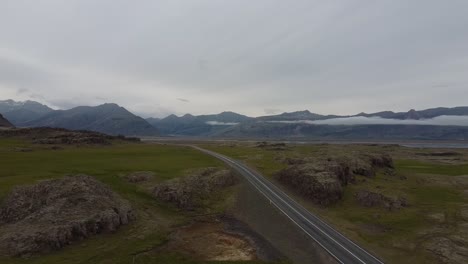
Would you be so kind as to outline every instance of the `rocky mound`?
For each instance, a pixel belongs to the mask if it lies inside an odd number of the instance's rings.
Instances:
[[[14,127],[13,124],[10,123],[7,119],[3,117],[4,116],[0,114],[0,128],[10,128]]]
[[[257,143],[256,147],[259,148],[261,148],[269,150],[277,150],[275,151],[282,150],[286,150],[287,148],[286,144],[284,143],[271,143],[265,141]]]
[[[383,207],[389,210],[393,210],[408,206],[407,200],[401,197],[395,198],[388,197],[380,193],[364,190],[360,190],[354,195],[359,204],[366,207]]]
[[[133,211],[128,201],[122,199],[108,187],[89,176],[83,175],[63,177],[63,179],[47,180],[34,185],[17,187],[5,198],[0,208],[0,254],[14,256],[25,256],[37,253],[43,253],[60,249],[74,241],[81,240],[95,234],[115,231],[122,225],[126,224],[135,218]]]
[[[348,155],[344,157],[339,158],[340,162],[344,164],[349,167],[352,173],[368,177],[375,177],[377,170],[382,169],[388,169],[393,170],[394,166],[392,157],[386,154],[362,154],[360,155]]]
[[[0,137],[18,137],[30,139],[35,143],[40,144],[73,144],[71,145],[80,144],[87,144],[110,145],[112,140],[121,140],[137,142],[141,140],[135,138],[120,136],[112,136],[97,132],[79,130],[81,131],[75,131],[59,128],[40,127],[38,128],[24,128],[5,130],[0,130]]]
[[[279,181],[291,187],[297,191],[302,195],[311,199],[316,203],[322,205],[329,205],[334,203],[343,197],[343,187],[350,183],[355,183],[355,175],[361,175],[371,177],[376,175],[377,170],[382,169],[393,171],[393,160],[389,155],[383,154],[362,154],[358,155],[348,155],[336,157],[324,158],[310,158],[306,157],[298,158],[285,158],[283,162],[287,164],[287,168],[280,171],[277,175]]]
[[[349,177],[349,168],[345,167],[338,163],[331,161],[316,162],[294,165],[280,171],[277,176],[280,182],[290,186],[306,197],[312,199],[316,204],[327,205],[334,203],[342,198],[343,194],[342,180],[346,182]]]
[[[189,176],[178,178],[164,182],[156,186],[153,190],[153,195],[159,200],[173,204],[179,208],[187,210],[194,210],[202,204],[203,200],[208,199],[213,193],[218,191],[223,188],[224,188],[237,184],[237,178],[231,171],[214,168],[209,168],[195,173]]]

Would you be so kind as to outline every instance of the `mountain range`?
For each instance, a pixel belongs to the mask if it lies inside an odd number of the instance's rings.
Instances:
[[[327,139],[417,139],[440,140],[468,140],[468,107],[436,108],[418,111],[413,109],[407,112],[398,112],[386,111],[374,113],[361,113],[354,115],[324,115],[313,113],[307,110],[257,117],[250,117],[232,112],[223,112],[219,114],[197,116],[188,114],[182,116],[170,115],[164,118],[150,118],[144,119],[133,114],[124,108],[116,104],[105,104],[97,106],[81,106],[66,110],[54,110],[47,106],[34,101],[18,102],[11,100],[0,101],[0,112],[17,127],[29,127],[46,126],[80,130],[91,130],[114,135],[153,136],[157,135],[164,136],[228,138],[238,138]]]
[[[66,110],[54,110],[44,105],[32,101],[20,102],[16,102],[12,100],[0,101],[0,112],[17,127],[53,127],[64,128],[74,130],[87,130],[100,132],[112,135],[118,135],[141,136],[143,135],[154,136],[159,134],[156,128],[155,128],[142,118],[133,114],[124,108],[114,104],[105,104],[93,107],[89,106],[81,106]]]
[[[246,122],[253,120],[254,118],[249,117],[232,112],[224,112],[214,115],[204,115],[194,116],[189,114],[179,117],[172,115],[162,119],[158,119],[150,118],[146,120],[160,131],[164,135],[194,136],[208,136],[220,133],[227,128]]]
[[[18,102],[11,100],[4,100],[0,102],[0,111],[4,116],[6,118],[11,122],[18,126],[20,126],[29,121],[37,119],[48,113],[52,112],[54,110],[47,106],[34,101],[30,101]]]

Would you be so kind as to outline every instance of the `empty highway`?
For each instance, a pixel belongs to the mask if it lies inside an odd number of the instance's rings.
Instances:
[[[195,148],[205,153],[215,157],[225,162],[237,171],[275,206],[312,239],[340,263],[383,263],[383,262],[341,234],[336,230],[313,214],[296,202],[285,193],[268,180],[258,173],[250,169],[242,163],[215,152],[193,146]]]

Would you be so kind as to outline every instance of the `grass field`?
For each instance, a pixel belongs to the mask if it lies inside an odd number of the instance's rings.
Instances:
[[[144,188],[126,182],[122,176],[135,171],[153,171],[156,176],[154,181],[161,181],[184,175],[187,171],[199,168],[225,166],[221,162],[188,147],[151,144],[120,143],[109,146],[65,146],[61,149],[54,150],[44,145],[33,145],[23,140],[9,139],[0,139],[0,201],[15,185],[30,184],[40,180],[61,177],[68,174],[88,174],[107,184],[124,198],[128,199],[137,210],[138,219],[114,234],[107,234],[99,235],[65,248],[61,251],[29,259],[7,258],[0,258],[0,263],[29,263],[33,264],[66,263],[206,263],[193,261],[181,256],[165,253],[137,255],[138,253],[150,250],[161,245],[167,240],[167,236],[172,227],[185,223],[191,217],[155,201]],[[256,262],[241,262],[245,263],[258,263]]]
[[[424,246],[430,236],[451,236],[459,234],[459,226],[463,221],[460,216],[460,211],[463,206],[468,205],[466,191],[468,187],[468,179],[463,175],[468,175],[468,165],[466,161],[468,154],[462,151],[462,155],[457,156],[457,162],[453,164],[447,164],[446,159],[441,162],[430,160],[423,160],[418,153],[425,152],[430,152],[430,150],[407,149],[396,146],[342,145],[319,145],[289,146],[283,150],[274,150],[258,147],[254,144],[206,144],[205,147],[243,161],[261,172],[275,182],[275,173],[286,166],[282,161],[286,157],[304,157],[337,156],[346,154],[376,152],[388,152],[394,157],[397,174],[392,178],[380,173],[373,179],[357,176],[357,184],[348,185],[345,189],[344,199],[337,204],[326,208],[317,206],[305,198],[297,195],[293,190],[283,186],[283,189],[298,200],[310,210],[315,212],[328,221],[336,226],[344,233],[390,263],[438,263],[434,256],[428,253]],[[376,191],[391,197],[402,196],[408,199],[410,206],[397,211],[389,211],[383,208],[368,208],[360,206],[354,198],[354,194],[361,189]],[[431,219],[431,215],[442,215],[442,220],[437,222]]]

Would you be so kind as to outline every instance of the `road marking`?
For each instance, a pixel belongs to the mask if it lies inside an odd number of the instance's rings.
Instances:
[[[330,237],[327,233],[317,226],[303,215],[301,212],[299,212],[286,201],[281,197],[276,194],[273,190],[245,167],[241,164],[238,164],[238,166],[244,170],[244,171],[253,176],[253,178],[254,178],[261,183],[271,191],[271,193],[278,197],[280,199],[287,205],[303,218],[305,220],[314,226],[324,234],[334,241],[336,243],[355,257],[362,262],[366,263],[360,259],[351,252],[340,243],[335,240],[334,238]],[[378,261],[378,262],[383,264],[383,262],[382,262],[376,258],[371,254],[348,239],[346,239],[365,253],[373,258]],[[336,230],[327,224],[326,225],[342,237],[346,238],[342,235]],[[278,189],[278,192],[280,192],[290,199],[291,201],[295,202],[295,201],[282,191]],[[318,221],[320,219],[314,216]],[[321,223],[325,223],[321,220],[320,221]],[[306,208],[303,209],[308,212]],[[310,212],[308,213],[313,216]],[[231,159],[230,162],[233,162]],[[234,162],[235,163],[237,164],[237,162]]]
[[[362,263],[366,263],[357,256],[354,254],[344,246],[329,235],[319,227],[306,218],[303,214],[299,212],[281,197],[277,194],[268,186],[264,183],[259,180],[256,176],[242,166],[237,165],[239,167],[249,174],[266,188],[275,196],[278,198],[286,205],[291,209],[299,216],[301,217],[308,222],[323,234],[349,253],[350,254]]]
[[[226,162],[239,168],[265,187],[270,193],[279,198],[282,203],[286,205],[296,213],[296,215],[300,217],[305,220],[336,244],[338,245],[362,263],[366,263],[358,257],[315,224],[312,222],[300,212],[281,197],[271,188],[258,178],[261,176],[255,175],[242,164],[227,157],[214,152],[197,147],[193,146],[197,149],[213,156]],[[381,261],[353,242],[345,237],[339,232],[327,224],[322,220],[320,218],[316,217],[309,212],[292,199],[285,193],[275,186],[278,192],[284,195],[293,202],[305,211],[312,216],[321,223],[324,224],[347,241],[355,246],[367,255],[371,257],[377,261],[383,264]],[[297,225],[307,234],[317,242],[323,248],[331,255],[340,262],[343,263],[322,244],[294,220],[275,203],[273,203],[276,207],[292,221]],[[268,199],[270,198],[251,181],[247,178],[254,186],[259,191]]]

